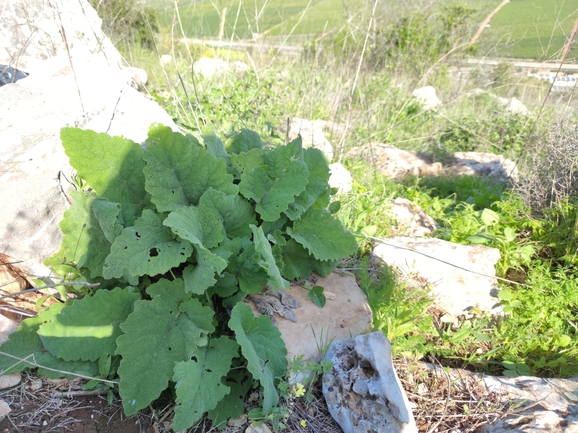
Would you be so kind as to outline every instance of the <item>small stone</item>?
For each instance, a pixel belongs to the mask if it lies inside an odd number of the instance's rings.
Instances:
[[[1,420],[7,415],[11,412],[11,410],[8,404],[8,403],[3,400],[0,400],[0,420]]]
[[[247,415],[245,414],[243,414],[237,418],[230,418],[228,421],[227,425],[231,427],[240,427],[246,423],[247,421]]]
[[[21,380],[21,374],[19,373],[12,373],[12,374],[0,376],[0,389],[5,389],[13,387],[19,384]]]
[[[35,379],[30,381],[26,388],[30,391],[37,391],[41,389],[43,385],[43,383],[41,379]]]
[[[249,426],[245,431],[245,433],[271,433],[271,431],[266,424],[259,425],[261,426],[253,425]]]

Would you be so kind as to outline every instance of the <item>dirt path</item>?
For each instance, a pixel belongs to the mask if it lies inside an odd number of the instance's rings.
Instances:
[[[501,4],[494,9],[484,20],[480,25],[476,33],[473,37],[470,43],[475,43],[479,38],[486,27],[495,14],[504,6],[511,1],[509,0],[503,0]]]

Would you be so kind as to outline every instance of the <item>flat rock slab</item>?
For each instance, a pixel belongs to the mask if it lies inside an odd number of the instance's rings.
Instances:
[[[393,367],[390,343],[382,332],[373,332],[350,339],[337,341],[332,344],[324,359],[333,362],[331,370],[323,375],[322,387],[329,411],[345,433],[404,433],[417,432],[416,424],[405,393]]]
[[[325,349],[332,341],[349,338],[371,330],[372,322],[372,314],[365,295],[357,284],[355,277],[350,274],[341,275],[337,273],[333,273],[324,278],[319,277],[315,285],[323,286],[328,300],[323,308],[317,307],[308,296],[308,292],[305,288],[298,286],[292,286],[288,291],[295,299],[301,303],[302,307],[292,310],[296,315],[297,323],[277,316],[277,323],[288,352],[287,357],[290,361],[297,357],[303,355],[303,360],[321,360],[321,350]],[[251,304],[255,314],[259,315],[253,303]]]
[[[496,296],[497,292],[494,266],[500,256],[499,250],[481,245],[472,245],[466,246],[437,239],[427,239],[404,237],[394,237],[388,239],[386,243],[379,244],[372,253],[390,266],[396,267],[406,276],[416,275],[428,281],[431,286],[435,305],[455,317],[465,314],[472,308],[478,308],[482,311],[500,314],[499,300]]]

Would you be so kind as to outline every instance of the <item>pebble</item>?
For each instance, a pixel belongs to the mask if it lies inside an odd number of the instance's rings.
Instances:
[[[0,420],[1,420],[7,415],[11,412],[11,410],[8,404],[4,400],[0,400]]]
[[[263,424],[259,426],[254,425],[250,425],[245,431],[244,433],[271,433],[271,431],[267,426],[266,424]]]
[[[6,375],[0,376],[0,389],[5,389],[13,387],[19,384],[21,380],[21,374],[17,372],[18,373],[14,373]]]
[[[240,427],[245,424],[246,424],[247,420],[247,415],[245,414],[243,414],[237,418],[234,419],[232,418],[229,419],[227,424],[231,427]]]

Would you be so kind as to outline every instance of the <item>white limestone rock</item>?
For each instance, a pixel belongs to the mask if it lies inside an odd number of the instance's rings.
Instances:
[[[391,145],[374,143],[364,146],[351,149],[347,154],[351,158],[365,161],[371,164],[382,174],[388,178],[393,179],[401,179],[408,176],[434,176],[439,175],[442,171],[442,164],[439,162],[431,162],[423,157],[415,153],[400,149]]]
[[[131,80],[120,66],[120,56],[107,39],[93,39],[94,23],[88,19],[97,15],[85,0],[77,2],[58,2],[71,52],[71,60],[63,45],[60,25],[55,1],[16,0],[0,1],[0,10],[4,11],[3,19],[13,13],[14,17],[2,22],[0,31],[11,44],[5,51],[4,55],[17,53],[19,45],[28,65],[33,66],[27,78],[0,88],[0,163],[5,169],[0,172],[0,202],[4,208],[0,216],[0,252],[9,255],[19,262],[19,267],[33,275],[46,276],[50,271],[42,262],[58,250],[62,236],[58,224],[69,204],[66,196],[73,187],[67,180],[72,171],[60,141],[60,129],[66,126],[74,126],[126,137],[140,143],[145,140],[151,123],[158,122],[177,130],[172,118],[157,104],[134,89]],[[45,31],[35,31],[35,24],[46,27]]]
[[[381,243],[374,249],[373,254],[390,266],[395,267],[408,277],[414,275],[418,278],[424,279],[430,283],[434,300],[434,304],[452,316],[468,315],[468,311],[478,307],[481,311],[496,314],[502,313],[497,294],[495,272],[494,266],[500,258],[499,250],[481,245],[471,245],[467,246],[432,238],[428,239],[405,237],[394,237],[387,239],[387,243]]]
[[[322,387],[329,411],[345,433],[404,433],[417,432],[415,421],[404,391],[393,367],[390,343],[382,332],[374,332],[350,339],[335,341],[324,358],[333,362],[330,372],[323,375]]]
[[[350,172],[340,163],[333,163],[329,165],[330,171],[330,177],[328,181],[331,188],[337,188],[339,194],[344,194],[350,192],[352,188],[352,177]]]
[[[412,92],[412,96],[413,96],[423,105],[423,109],[427,111],[434,109],[438,107],[442,104],[441,100],[437,96],[435,87],[430,86],[426,86],[421,88],[416,89]]]
[[[401,198],[396,198],[392,204],[392,213],[398,225],[393,229],[398,235],[403,236],[420,237],[431,234],[434,231],[440,228],[438,223],[418,206],[407,199]]]

